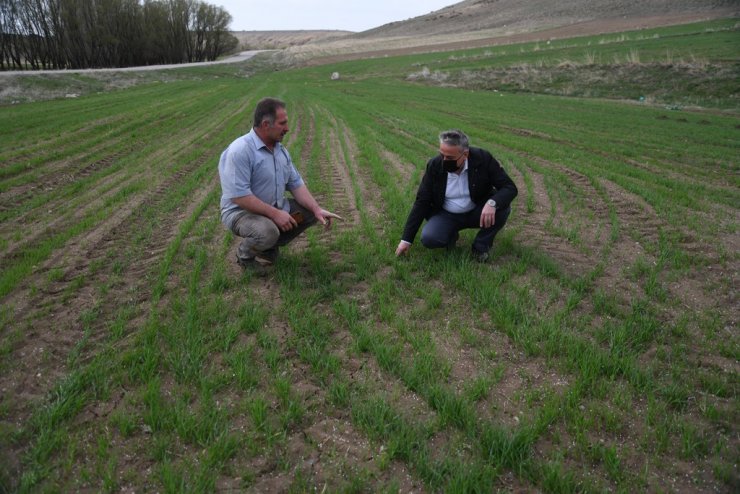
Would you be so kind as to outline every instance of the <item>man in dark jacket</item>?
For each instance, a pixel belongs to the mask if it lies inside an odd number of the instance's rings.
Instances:
[[[439,135],[439,155],[429,160],[414,203],[405,225],[402,238],[396,250],[396,256],[407,254],[423,220],[428,220],[422,230],[421,241],[424,246],[430,248],[453,247],[458,239],[460,230],[467,228],[480,228],[472,244],[473,259],[486,263],[495,236],[503,228],[511,211],[510,204],[518,192],[516,186],[495,158],[486,150],[469,146],[468,136],[458,130],[448,130]]]

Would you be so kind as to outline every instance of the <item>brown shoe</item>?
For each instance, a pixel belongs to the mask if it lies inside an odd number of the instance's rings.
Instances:
[[[237,264],[241,267],[244,272],[249,272],[261,277],[267,276],[269,270],[269,265],[263,265],[255,258],[242,259],[237,256]]]
[[[237,264],[244,269],[250,268],[254,266],[256,262],[254,257],[246,259],[240,258],[237,254],[236,258]]]
[[[270,266],[274,264],[277,260],[279,253],[278,247],[274,247],[263,251],[254,251],[255,254],[253,260],[263,266]]]

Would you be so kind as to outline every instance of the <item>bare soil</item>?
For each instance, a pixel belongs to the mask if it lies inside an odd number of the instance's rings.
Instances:
[[[357,40],[345,39],[317,43],[285,50],[286,55],[309,65],[320,65],[358,59],[398,56],[437,51],[446,51],[529,42],[542,41],[611,33],[689,23],[726,17],[740,14],[731,8],[707,12],[687,13],[676,13],[643,17],[621,17],[578,21],[550,28],[545,24],[531,25],[515,32],[501,30],[492,32],[484,30],[470,32],[463,35],[453,34],[421,36],[378,37]]]
[[[160,194],[203,164],[202,158],[189,162],[141,194],[131,197],[125,206],[86,235],[67,244],[2,303],[13,309],[14,336],[4,329],[14,364],[0,375],[0,391],[13,399],[3,401],[6,422],[20,429],[58,381],[68,373],[68,356],[84,335],[83,312],[102,307],[98,321],[110,321],[123,298],[134,297],[137,313],[128,332],[142,329],[151,298],[151,269],[163,260],[169,242],[196,205],[219,185],[213,178],[186,203],[175,209],[119,275],[113,268],[122,252],[121,239],[131,238],[142,225],[141,216],[147,208],[157,209]],[[548,195],[545,174],[532,171],[534,211],[518,210],[518,243],[543,250],[569,274],[584,273],[603,258],[610,227],[604,219],[609,206],[615,204],[619,221],[629,233],[620,238],[621,247],[609,255],[597,286],[620,294],[619,303],[624,303],[644,290],[643,282],[623,270],[639,257],[656,260],[640,243],[655,242],[658,229],[671,230],[645,202],[605,179],[600,184],[608,194],[604,195],[588,179],[564,165],[520,153],[522,161],[533,160],[547,172],[563,174],[595,215],[577,219],[587,239],[587,248],[576,247],[550,228],[553,201]],[[254,458],[250,464],[238,465],[256,476],[250,488],[257,492],[287,492],[297,470],[304,472],[313,485],[339,485],[351,469],[365,468],[378,485],[395,478],[404,492],[423,492],[425,488],[397,461],[381,472],[376,460],[382,452],[341,414],[325,415],[317,404],[327,401],[306,365],[286,353],[291,362],[290,380],[309,411],[302,425],[287,439],[285,456],[291,460],[291,470],[279,467],[272,459]],[[560,393],[573,379],[541,358],[529,358],[485,318],[471,318],[451,322],[429,337],[450,362],[449,384],[461,390],[468,381],[497,371],[483,366],[478,343],[497,356],[495,362],[504,369],[496,383],[477,405],[481,416],[512,426],[526,419],[533,406],[524,394],[529,391]],[[331,202],[346,221],[337,225],[340,232],[360,224],[361,211],[374,219],[383,218],[373,199],[381,195],[357,163],[358,152],[353,134],[333,130],[321,138],[323,147],[338,151],[324,154],[315,164],[328,190],[320,202]],[[541,31],[460,41],[340,54],[314,59],[310,63],[326,63],[362,57],[391,55],[611,32],[707,19],[707,13],[688,13],[636,19],[591,20]],[[671,297],[694,310],[716,309],[727,322],[739,320],[736,294],[722,300],[706,295],[737,277],[738,263],[721,264],[722,252],[738,252],[738,235],[706,245],[695,242],[689,232],[684,232],[686,249],[701,251],[711,262],[704,271],[668,283]],[[371,357],[354,355],[347,348],[348,333],[340,329],[332,336],[346,366],[341,371],[352,378],[394,391],[394,399],[412,418],[424,423],[434,415],[426,403],[379,369]],[[651,473],[649,487],[684,492],[723,490],[711,477],[697,488],[691,476],[696,465],[682,463]],[[152,479],[151,464],[140,457],[148,442],[143,432],[132,440],[114,439],[127,455],[119,457],[118,472],[134,471]],[[74,171],[61,162],[44,179],[48,187],[55,188],[113,164],[121,156],[113,155]],[[95,403],[79,415],[81,424],[98,420],[104,427],[129,390],[117,389],[107,401]],[[638,402],[619,435],[603,434],[605,443],[620,441],[639,447],[640,431],[635,428],[646,405]],[[739,373],[739,362],[691,347],[689,356],[701,366]],[[249,283],[250,294],[278,307],[285,302],[275,295],[275,278],[253,278]],[[311,117],[298,122],[288,140],[301,136],[306,154],[318,137]],[[411,179],[412,164],[405,163],[390,150],[379,151],[404,184]],[[564,426],[544,437],[535,449],[545,455],[556,438],[566,444],[572,433]],[[15,444],[11,451],[0,451],[9,471],[17,471],[27,444]],[[291,327],[277,317],[269,322],[270,333],[283,343],[291,337]],[[374,303],[368,285],[358,284],[351,295],[361,308]],[[241,490],[241,472],[219,478],[218,490]],[[507,169],[520,187],[519,205],[526,204],[528,192],[519,169],[507,164]],[[500,480],[500,487],[526,492],[534,488],[507,474]],[[93,326],[88,346],[92,348],[108,334],[107,322]],[[31,196],[33,190],[17,189],[0,196],[0,205]],[[561,308],[563,301],[543,298],[536,302],[543,313]],[[555,218],[565,222],[576,220],[562,207],[555,207]],[[102,300],[96,288],[109,279],[116,281]],[[20,240],[0,256],[2,263],[10,263]],[[38,232],[51,231],[57,223],[32,224]],[[662,314],[666,322],[674,322],[683,315],[679,311]],[[244,275],[234,263],[227,275],[234,280]],[[131,490],[146,490],[152,486],[133,480]],[[61,277],[49,280],[51,269],[62,265]],[[81,290],[67,291],[74,280],[84,280]],[[534,282],[526,272],[519,281],[522,287]],[[27,220],[21,218],[2,227],[17,228]],[[625,458],[625,465],[641,465],[640,458]],[[300,239],[288,248],[299,251],[305,246]],[[331,129],[347,129],[335,118]],[[92,436],[86,453],[95,454]],[[531,129],[516,129],[523,135],[535,134]],[[578,468],[576,460],[568,457],[566,464]],[[237,401],[239,396],[226,394],[223,399]],[[645,361],[652,361],[653,349],[647,351]],[[245,112],[248,103],[233,111]],[[451,439],[440,434],[440,444]],[[458,327],[468,328],[467,337]]]
[[[298,30],[294,31],[233,31],[230,33],[239,40],[239,48],[242,50],[268,50],[281,49],[344,37],[353,33],[348,31],[332,30]]]

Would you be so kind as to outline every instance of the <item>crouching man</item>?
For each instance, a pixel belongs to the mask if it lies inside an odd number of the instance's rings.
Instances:
[[[397,256],[408,254],[421,223],[426,220],[421,236],[421,244],[429,248],[453,247],[458,239],[460,229],[477,228],[478,232],[471,247],[471,256],[477,261],[486,263],[495,237],[505,224],[511,211],[510,204],[518,193],[516,186],[495,158],[486,150],[469,146],[468,137],[460,130],[448,130],[439,135],[439,154],[428,161],[416,198],[406,222],[402,237],[395,252]]]
[[[234,140],[221,155],[218,167],[222,190],[220,206],[222,223],[242,239],[236,254],[237,261],[242,267],[271,265],[277,260],[279,247],[287,244],[309,227],[317,223],[330,227],[332,218],[342,219],[335,214],[321,208],[306,186],[295,167],[287,150],[281,143],[289,129],[285,102],[272,98],[264,98],[258,103],[254,112],[253,127],[249,133]],[[286,189],[292,194],[292,199],[284,197]]]

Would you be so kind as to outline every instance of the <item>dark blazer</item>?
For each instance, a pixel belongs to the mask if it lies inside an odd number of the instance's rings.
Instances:
[[[480,148],[470,147],[468,159],[469,188],[472,201],[479,207],[490,198],[496,200],[498,210],[507,208],[518,193],[517,187],[498,162],[488,151]],[[442,157],[438,156],[428,161],[425,173],[418,189],[415,201],[410,212],[404,228],[402,239],[409,242],[413,241],[423,220],[429,218],[442,210],[446,191],[447,175],[442,166]]]

